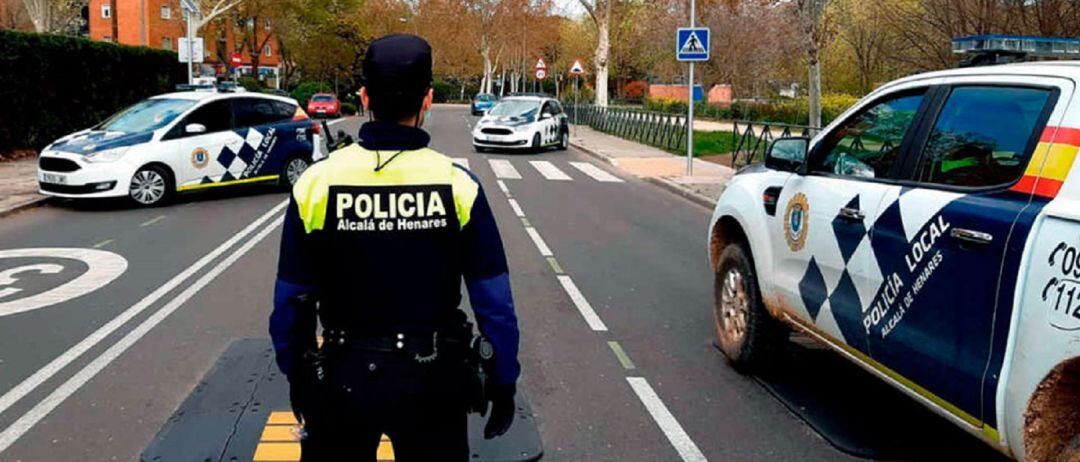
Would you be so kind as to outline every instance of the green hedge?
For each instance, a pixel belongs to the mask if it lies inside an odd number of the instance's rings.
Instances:
[[[0,112],[0,153],[20,149],[40,149],[63,135],[92,126],[125,107],[153,95],[172,91],[176,84],[186,82],[186,72],[173,52],[112,44],[71,37],[0,30],[0,101],[4,108]]]
[[[728,106],[717,106],[702,104],[695,104],[695,112],[698,117],[720,120],[746,120],[806,125],[808,121],[808,98],[802,98],[763,102],[736,102]],[[856,97],[844,94],[827,94],[822,97],[822,112],[823,124],[829,123],[858,101]],[[685,114],[687,110],[687,102],[673,99],[646,99],[643,105],[646,109],[659,112]]]

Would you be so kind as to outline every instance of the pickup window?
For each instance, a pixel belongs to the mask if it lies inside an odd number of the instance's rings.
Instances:
[[[899,155],[904,138],[914,121],[924,97],[923,91],[892,97],[872,106],[849,119],[828,137],[820,153],[811,164],[811,171],[863,178],[888,178],[892,167]]]
[[[973,87],[954,88],[939,115],[926,145],[918,176],[920,182],[966,187],[985,187],[1009,184],[1018,180],[1025,170],[1032,140],[1037,136],[1044,113],[1052,94],[1050,90],[1033,88]]]

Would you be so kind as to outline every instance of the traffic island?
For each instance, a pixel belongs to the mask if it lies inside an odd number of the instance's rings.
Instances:
[[[272,347],[268,339],[247,339],[237,341],[230,345],[211,369],[163,426],[141,455],[141,460],[148,462],[187,461],[222,462],[249,461],[282,462],[299,460],[299,429],[290,409],[288,398],[288,383],[275,367]],[[538,460],[543,452],[537,424],[526,393],[519,387],[517,395],[517,412],[514,423],[504,436],[487,441],[482,436],[485,419],[475,414],[469,414],[471,461],[521,462]],[[393,461],[392,441],[384,436],[377,455],[379,461]]]

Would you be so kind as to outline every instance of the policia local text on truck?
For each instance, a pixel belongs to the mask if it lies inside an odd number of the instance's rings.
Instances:
[[[375,119],[361,126],[358,143],[339,150],[305,172],[294,188],[286,216],[270,328],[279,367],[289,379],[294,410],[303,424],[302,460],[374,460],[382,433],[392,438],[397,461],[469,460],[467,414],[470,409],[482,412],[492,403],[484,437],[491,438],[507,432],[514,418],[515,384],[521,369],[517,359],[519,335],[504,251],[492,212],[476,176],[427,146],[431,137],[420,128],[433,101],[431,46],[412,35],[392,35],[373,42],[364,56],[362,102]],[[463,276],[482,338],[475,338],[465,313],[458,309]],[[316,316],[323,326],[323,346],[316,347]],[[490,379],[476,365],[488,357]]]

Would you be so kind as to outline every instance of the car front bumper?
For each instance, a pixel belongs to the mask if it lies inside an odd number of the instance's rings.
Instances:
[[[498,149],[522,149],[531,147],[532,132],[522,132],[514,131],[509,134],[493,134],[483,133],[478,130],[474,130],[472,134],[474,146]]]
[[[81,155],[54,151],[43,151],[39,159],[39,167],[37,172],[40,193],[44,195],[71,198],[99,198],[127,196],[131,179],[137,167],[130,165],[122,158],[112,162],[89,163],[85,161]],[[60,159],[69,165],[74,164],[78,168],[71,171],[41,170],[41,159]]]

